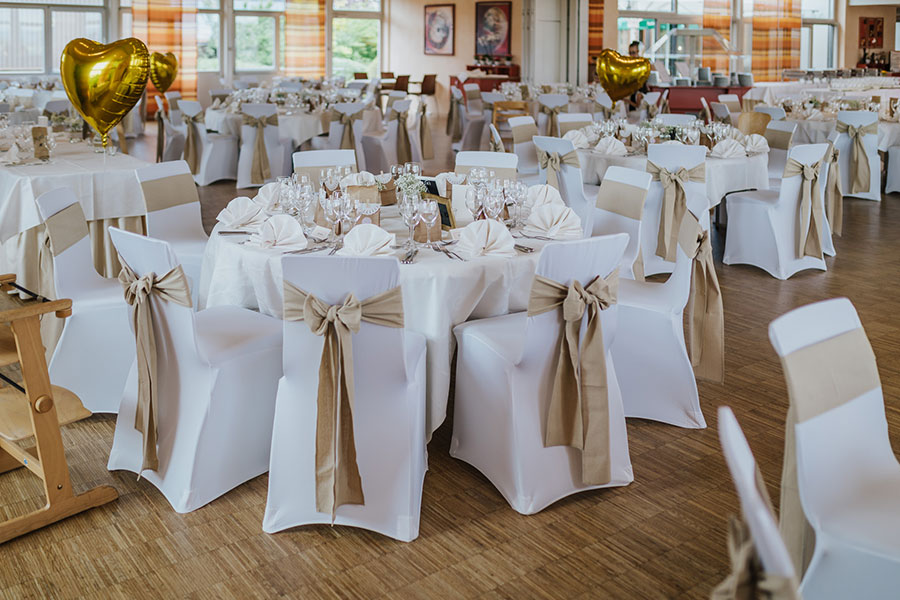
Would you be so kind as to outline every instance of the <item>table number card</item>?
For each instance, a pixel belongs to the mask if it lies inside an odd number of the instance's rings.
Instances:
[[[48,160],[50,157],[50,150],[48,144],[48,131],[47,127],[34,126],[32,129],[34,152],[34,158],[42,160]]]

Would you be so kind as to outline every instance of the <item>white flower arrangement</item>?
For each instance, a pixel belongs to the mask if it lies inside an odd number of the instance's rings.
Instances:
[[[425,185],[414,175],[410,173],[399,176],[396,185],[398,190],[405,195],[409,195],[416,194],[420,195],[426,193],[427,189]]]

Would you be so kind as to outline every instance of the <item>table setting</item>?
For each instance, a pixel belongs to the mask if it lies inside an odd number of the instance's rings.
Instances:
[[[871,98],[872,94],[865,98],[838,97],[825,102],[804,94],[800,96],[781,100],[780,104],[787,113],[786,119],[796,123],[797,127],[793,139],[793,144],[814,143],[824,143],[836,129],[838,111],[849,111],[864,110],[878,114],[878,151],[886,152],[890,147],[900,144],[900,98],[892,97],[881,98],[877,101]]]

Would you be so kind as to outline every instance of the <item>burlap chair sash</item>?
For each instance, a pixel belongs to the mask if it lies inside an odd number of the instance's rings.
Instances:
[[[770,149],[788,150],[790,148],[794,131],[785,131],[767,128],[764,134],[764,136]]]
[[[408,112],[400,112],[392,109],[390,120],[397,120],[397,143],[396,147],[398,163],[403,164],[412,161],[412,155],[409,134],[406,124],[408,119]]]
[[[839,152],[832,144],[825,157],[828,164],[828,172],[826,181],[825,202],[826,217],[830,225],[833,232],[838,235],[842,235],[843,207],[843,199],[842,184],[838,160]]]
[[[136,343],[138,380],[138,395],[134,426],[143,436],[143,457],[140,471],[147,469],[154,470],[158,469],[157,444],[158,404],[158,383],[156,341],[154,330],[154,313],[149,297],[154,294],[164,301],[172,302],[190,308],[192,303],[187,279],[180,264],[161,277],[151,272],[139,278],[120,256],[122,267],[118,278],[124,289],[125,301],[133,307],[132,320]]]
[[[582,457],[582,482],[586,485],[602,485],[611,482],[610,422],[607,374],[600,312],[617,303],[618,269],[605,278],[597,276],[586,287],[576,280],[567,286],[538,275],[533,280],[528,309],[528,316],[535,316],[561,308],[563,320],[558,348],[551,400],[546,419],[544,447],[567,446],[580,450]],[[587,324],[583,342],[580,338],[581,323],[586,313]]]
[[[547,152],[537,148],[537,152],[540,168],[546,170],[547,179],[547,183],[555,188],[559,189],[559,175],[563,164],[577,168],[581,167],[579,158],[576,150],[572,150],[563,155],[555,152]]]
[[[568,106],[563,105],[552,107],[542,104],[540,110],[543,113],[547,115],[549,120],[548,125],[548,129],[547,136],[558,136],[558,115],[562,112],[567,112]]]
[[[340,122],[343,126],[340,148],[356,150],[356,140],[353,126],[353,122],[362,119],[363,115],[363,111],[359,111],[355,113],[351,114],[344,113],[336,110],[331,110],[330,120],[334,122]]]
[[[646,101],[647,100],[642,100],[641,107],[642,110],[646,110],[647,114],[650,119],[654,118],[659,112],[659,108],[656,104],[652,104]]]
[[[628,218],[641,221],[647,190],[621,182],[608,179],[603,182],[598,195],[596,204],[597,208]],[[643,282],[645,278],[642,251],[639,243],[638,253],[632,268],[635,280]]]
[[[427,106],[423,100],[418,110],[419,124],[419,140],[423,160],[430,160],[434,158],[434,149],[431,129],[427,117]]]
[[[691,362],[697,378],[722,383],[724,379],[724,315],[722,295],[715,269],[709,232],[704,230],[695,216],[688,211],[683,218],[679,232],[678,243],[686,254],[693,259],[690,296],[688,306],[688,320]]]
[[[205,114],[201,111],[192,117],[182,113],[182,119],[186,126],[186,137],[184,153],[184,157],[190,168],[192,174],[197,174],[199,169],[201,158],[201,152],[199,135],[196,129],[197,125],[205,122]]]
[[[512,137],[514,145],[532,141],[534,136],[540,135],[537,128],[536,123],[530,122],[511,128]]]
[[[822,204],[818,201],[820,197],[819,177],[821,161],[810,165],[806,165],[790,157],[785,165],[784,178],[800,175],[802,178],[797,237],[797,256],[801,258],[807,256],[822,258],[822,237],[825,231],[824,226],[825,217]]]
[[[857,127],[838,120],[836,127],[836,131],[847,134],[852,142],[850,160],[851,194],[869,192],[871,174],[869,162],[865,147],[864,140],[865,135],[878,134],[878,122],[872,123],[868,125]]]
[[[278,126],[278,119],[277,114],[257,118],[242,112],[242,124],[256,128],[256,136],[250,173],[251,177],[251,183],[255,185],[261,185],[271,178],[270,164],[265,142],[265,129],[267,125]]]
[[[401,286],[360,301],[351,292],[342,304],[331,306],[286,281],[284,287],[284,319],[291,321],[304,321],[315,335],[325,337],[318,376],[316,435],[316,508],[319,512],[331,514],[333,522],[338,507],[347,504],[365,504],[356,455],[353,422],[354,417],[353,334],[358,332],[362,321],[387,327],[404,328]]]
[[[72,246],[89,235],[89,231],[81,205],[76,202],[53,215],[44,221],[47,234],[46,238],[51,255],[56,257]]]
[[[450,101],[450,110],[446,125],[446,134],[451,138],[451,142],[458,142],[462,137],[462,127],[459,112],[461,103],[458,98],[451,94]]]
[[[705,163],[701,163],[690,169],[682,167],[673,173],[667,169],[659,166],[648,160],[646,170],[652,175],[654,180],[660,181],[664,190],[664,194],[661,211],[656,254],[667,261],[674,262],[675,260],[680,225],[687,211],[687,202],[685,188],[687,182],[705,182]]]
[[[156,157],[156,162],[161,162],[163,161],[166,132],[164,118],[161,112],[157,112],[155,117],[157,124],[157,134]],[[84,126],[87,126],[86,122]]]
[[[147,212],[149,213],[199,201],[199,197],[196,185],[191,175],[187,173],[182,173],[166,177],[150,180],[141,181],[141,187]]]
[[[481,90],[476,88],[469,89],[465,89],[464,92],[466,100],[480,100],[482,97]]]

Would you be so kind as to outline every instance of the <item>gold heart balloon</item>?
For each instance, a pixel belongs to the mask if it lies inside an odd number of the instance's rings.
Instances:
[[[144,43],[136,38],[128,38],[108,44],[102,44],[83,38],[77,38],[68,43],[62,53],[60,65],[61,78],[68,98],[87,123],[100,133],[103,145],[107,145],[109,131],[118,124],[140,99],[146,86],[149,72],[149,53]]]
[[[177,75],[178,69],[178,62],[177,58],[173,53],[169,52],[164,55],[158,52],[153,52],[150,58],[150,71],[149,76],[151,81],[159,92],[163,93],[167,91],[174,81]]]
[[[611,49],[603,49],[599,55],[596,66],[596,72],[600,83],[612,100],[617,101],[632,94],[641,88],[648,79],[651,65],[649,60],[645,58],[626,57]]]

